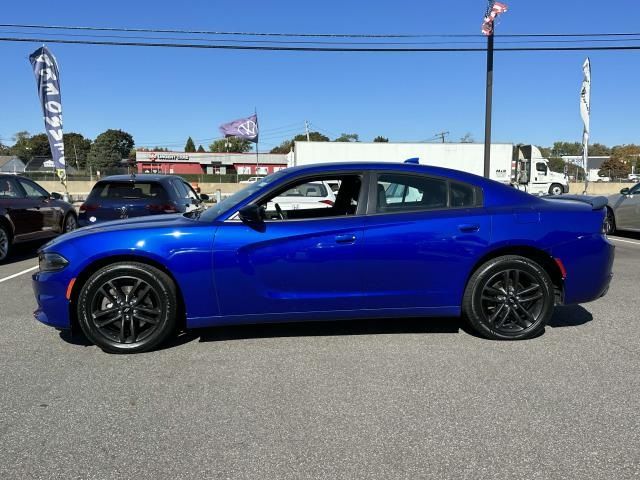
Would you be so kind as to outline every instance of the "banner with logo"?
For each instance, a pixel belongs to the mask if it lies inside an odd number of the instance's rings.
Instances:
[[[588,56],[583,65],[583,79],[580,96],[580,112],[583,123],[583,157],[582,166],[585,172],[585,191],[586,191],[588,180],[588,145],[590,134],[590,112],[591,90],[591,69],[590,60]]]
[[[33,68],[43,112],[46,132],[49,141],[54,167],[62,183],[66,185],[66,173],[63,137],[62,109],[58,66],[55,58],[44,45],[28,57]]]
[[[223,136],[228,137],[232,136],[248,140],[255,143],[258,143],[259,132],[257,114],[254,114],[248,117],[240,119],[221,125],[219,128]]]

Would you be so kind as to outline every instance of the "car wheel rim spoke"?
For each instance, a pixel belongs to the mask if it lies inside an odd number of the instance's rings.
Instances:
[[[538,280],[531,273],[516,268],[503,270],[493,275],[483,286],[480,295],[480,302],[487,325],[491,330],[508,335],[518,334],[525,330],[529,329],[538,322],[542,315],[543,308],[546,300],[543,290]]]
[[[161,301],[161,297],[153,286],[142,279],[130,276],[122,276],[105,281],[96,291],[90,303],[90,318],[95,328],[105,337],[114,342],[122,344],[129,344],[141,341],[151,335],[160,325],[164,310]]]
[[[8,252],[8,238],[6,234],[3,230],[0,230],[0,259],[4,259],[6,256]]]

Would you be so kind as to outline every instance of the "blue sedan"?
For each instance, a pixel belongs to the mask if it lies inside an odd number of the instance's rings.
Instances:
[[[335,319],[463,316],[480,335],[492,339],[510,340],[531,338],[542,332],[556,305],[593,301],[606,293],[611,278],[614,249],[604,233],[606,199],[581,197],[542,199],[465,172],[410,164],[345,163],[288,168],[254,183],[207,210],[110,222],[69,233],[47,244],[40,252],[40,268],[33,278],[38,307],[35,318],[58,329],[80,328],[91,341],[109,352],[142,352],[156,347],[179,329],[219,325]],[[339,186],[332,206],[318,202],[318,208],[290,209],[272,200],[309,182],[328,182]]]

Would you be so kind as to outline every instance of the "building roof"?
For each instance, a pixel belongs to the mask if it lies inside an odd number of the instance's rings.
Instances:
[[[0,156],[0,167],[2,167],[6,164],[13,160],[16,160],[22,163],[24,163],[16,156],[11,155],[7,156]]]
[[[588,156],[588,169],[599,169],[605,161],[611,157],[609,156]],[[581,165],[583,157],[581,156],[570,156],[564,155],[566,156],[562,156],[562,159],[569,162],[574,164]]]

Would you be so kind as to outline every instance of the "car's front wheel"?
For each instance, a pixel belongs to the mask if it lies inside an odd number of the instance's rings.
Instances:
[[[64,220],[63,231],[63,233],[67,233],[77,229],[78,225],[76,217],[73,213],[68,213]]]
[[[7,259],[9,255],[11,246],[11,238],[8,229],[4,225],[0,224],[0,263]]]
[[[615,215],[611,209],[607,207],[606,211],[606,215],[604,223],[604,228],[605,232],[607,235],[611,235],[615,233],[616,229]]]
[[[86,337],[105,351],[116,353],[136,353],[150,350],[162,343],[175,330],[177,310],[177,297],[175,284],[167,274],[156,268],[148,265],[134,262],[122,262],[104,267],[93,274],[81,289],[77,302],[77,311],[79,323]]]
[[[560,184],[555,183],[550,186],[549,190],[549,194],[555,196],[560,195],[564,193],[564,189],[562,185]]]
[[[551,279],[546,271],[534,261],[524,257],[509,255],[490,260],[477,269],[468,282],[463,299],[463,312],[473,329],[479,334],[487,338],[501,340],[517,340],[535,337],[542,331],[553,313],[554,303],[554,289]]]

